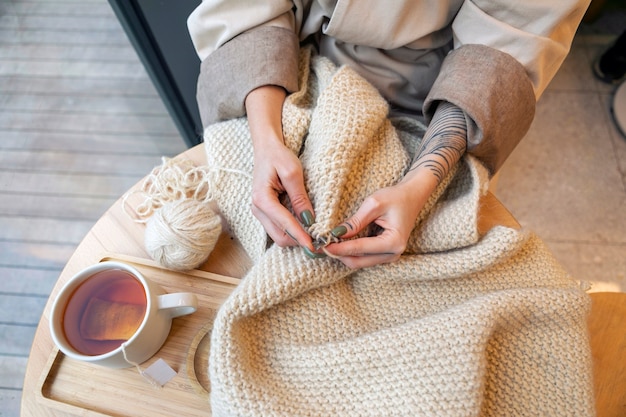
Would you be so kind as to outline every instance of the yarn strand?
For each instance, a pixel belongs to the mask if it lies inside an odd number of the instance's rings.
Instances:
[[[214,187],[217,172],[224,171],[250,177],[247,173],[231,169],[196,166],[190,159],[174,159],[163,157],[162,164],[154,168],[138,189],[127,193],[122,200],[122,208],[133,221],[146,224],[145,239],[145,248],[152,258],[166,268],[176,270],[189,270],[200,266],[208,257],[216,245],[222,230],[222,220],[214,209]],[[142,196],[142,200],[134,207],[130,202],[131,197],[138,194]]]

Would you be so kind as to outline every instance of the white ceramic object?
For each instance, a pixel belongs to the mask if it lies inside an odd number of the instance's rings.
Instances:
[[[136,269],[124,263],[109,261],[99,263],[86,268],[71,278],[62,288],[53,303],[50,319],[50,327],[51,335],[55,343],[67,357],[112,368],[123,368],[144,362],[154,355],[161,347],[169,334],[173,318],[195,312],[197,308],[197,298],[195,294],[182,292],[168,294],[158,285],[147,279]],[[97,273],[113,269],[129,272],[142,284],[146,297],[146,312],[140,325],[133,335],[119,347],[106,353],[97,355],[85,355],[74,349],[68,341],[63,330],[63,317],[66,306],[72,295],[79,285]]]

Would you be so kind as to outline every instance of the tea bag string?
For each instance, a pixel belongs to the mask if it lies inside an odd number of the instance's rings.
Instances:
[[[142,369],[139,364],[133,361],[128,359],[126,351],[127,342],[123,342],[121,346],[124,359],[129,364],[135,366],[135,367],[140,375],[150,383],[153,387],[158,388],[162,388],[154,378],[153,378]]]

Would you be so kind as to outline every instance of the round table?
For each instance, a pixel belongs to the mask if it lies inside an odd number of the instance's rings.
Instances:
[[[187,415],[210,412],[205,394],[200,386],[209,382],[200,377],[192,384],[186,383],[196,359],[189,362],[188,350],[204,340],[193,336],[198,328],[187,334],[185,329],[212,314],[251,266],[251,262],[239,244],[226,233],[222,234],[215,249],[205,264],[197,271],[187,274],[164,270],[150,260],[143,243],[145,225],[134,222],[124,210],[121,197],[97,222],[78,246],[62,272],[51,294],[35,334],[24,380],[21,413],[23,417],[67,416],[142,415]],[[191,289],[202,294],[205,303],[212,307],[190,315],[190,321],[175,325],[162,353],[179,374],[162,390],[157,390],[142,380],[135,369],[109,370],[64,359],[53,344],[49,331],[49,318],[51,302],[65,282],[82,269],[92,264],[111,258],[136,264],[154,274],[166,290]],[[591,293],[593,304],[589,325],[594,366],[595,386],[598,416],[626,416],[626,294],[618,293]],[[484,233],[495,225],[519,227],[515,219],[492,194],[488,193],[481,202],[479,232]],[[177,157],[190,159],[198,166],[206,162],[203,145],[198,145]],[[130,190],[140,189],[142,180]],[[185,344],[180,341],[185,334]]]

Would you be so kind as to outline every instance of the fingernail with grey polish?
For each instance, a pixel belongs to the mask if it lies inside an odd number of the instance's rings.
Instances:
[[[335,237],[338,238],[346,234],[347,233],[347,229],[345,226],[341,225],[336,227],[331,230],[331,234]]]
[[[312,214],[310,210],[306,210],[301,213],[301,219],[303,223],[306,227],[309,227],[313,225],[314,221],[313,215]]]
[[[311,251],[308,247],[304,246],[302,248],[304,252],[309,258],[314,259],[325,258],[327,255],[324,253],[316,253]]]

